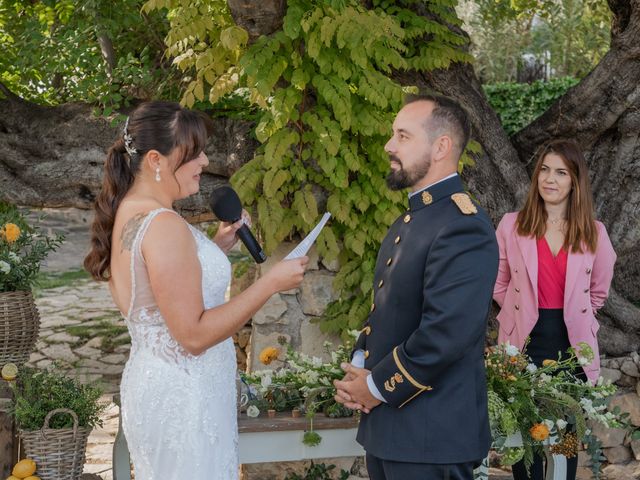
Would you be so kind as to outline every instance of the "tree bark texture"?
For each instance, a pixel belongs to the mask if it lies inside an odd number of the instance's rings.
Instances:
[[[520,209],[529,185],[532,156],[538,146],[552,137],[574,138],[583,146],[589,163],[597,216],[606,226],[618,256],[610,298],[600,315],[601,326],[599,337],[602,353],[620,355],[640,348],[640,138],[640,0],[608,0],[613,13],[611,49],[596,68],[540,117],[511,138],[504,131],[496,114],[490,106],[471,64],[456,64],[447,69],[428,72],[398,72],[395,77],[402,83],[428,88],[457,99],[468,110],[473,126],[473,137],[484,147],[475,167],[465,169],[463,177],[470,190],[497,223],[505,212]],[[5,92],[6,100],[0,100],[3,115],[0,119],[0,197],[23,205],[89,207],[99,188],[105,150],[120,130],[92,116],[90,106],[64,105],[53,108],[28,104]],[[256,143],[248,140],[251,126],[243,122],[219,119],[207,150],[211,163],[203,180],[203,193],[180,204],[184,213],[195,215],[206,211],[207,194],[216,183],[222,182],[252,156]],[[248,30],[252,38],[271,33],[282,25],[285,1],[228,0],[235,21]]]
[[[0,110],[4,113],[0,118],[0,199],[9,200],[20,205],[40,207],[67,207],[90,208],[100,188],[106,151],[118,135],[122,135],[122,125],[112,127],[107,119],[94,117],[92,107],[84,104],[66,104],[55,107],[47,107],[29,103],[15,97],[5,100],[0,100]],[[210,162],[202,179],[202,190],[199,194],[180,202],[179,207],[184,215],[195,215],[206,212],[208,195],[216,184],[225,183],[234,172],[251,158],[257,144],[250,135],[251,123],[223,118],[215,118],[214,131],[205,150]]]

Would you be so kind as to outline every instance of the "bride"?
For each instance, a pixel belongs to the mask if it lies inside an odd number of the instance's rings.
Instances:
[[[244,291],[225,303],[225,293],[230,280],[231,269],[226,254],[237,241],[236,232],[243,220],[233,224],[222,223],[213,241],[189,224],[172,209],[174,201],[198,193],[201,172],[209,163],[203,151],[208,136],[204,117],[175,103],[155,101],[141,104],[127,120],[123,133],[110,148],[106,160],[102,188],[96,200],[90,252],[85,260],[85,267],[96,280],[108,281],[113,300],[125,318],[132,340],[130,356],[123,373],[121,388],[123,426],[130,450],[137,480],[167,480],[189,478],[193,480],[227,480],[238,478],[238,465],[235,382],[236,368],[235,350],[231,338],[273,294],[297,287],[302,282],[307,257],[280,262]]]

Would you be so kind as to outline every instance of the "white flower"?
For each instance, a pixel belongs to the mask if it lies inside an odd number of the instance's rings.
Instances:
[[[546,419],[541,422],[551,431],[552,430],[554,426],[554,422],[552,420]]]
[[[259,416],[260,412],[260,411],[257,406],[253,405],[252,405],[248,407],[246,413],[248,417],[255,418]]]
[[[526,368],[527,371],[531,373],[533,373],[537,371],[537,367],[535,364],[531,363],[529,363]]]
[[[557,427],[562,430],[563,430],[566,428],[567,424],[567,422],[562,419],[558,419],[556,422]]]
[[[322,359],[318,357],[314,356],[312,359],[312,365],[317,368],[321,367],[323,363]]]
[[[512,345],[508,342],[505,345],[505,353],[510,356],[516,356],[520,353],[518,348],[516,346]]]
[[[308,384],[317,384],[319,379],[319,375],[317,372],[313,371],[308,371],[302,374],[301,375],[302,379]]]
[[[544,373],[540,375],[540,380],[543,382],[549,382],[551,380],[551,376],[545,373]]]
[[[515,399],[514,397],[510,397],[506,400],[510,403],[512,403],[516,400]]]
[[[13,252],[9,252],[9,259],[15,264],[20,264],[21,262],[21,257],[17,255],[17,254]]]
[[[270,375],[266,375],[261,378],[261,386],[266,389],[267,388],[271,385],[272,381],[272,377]]]
[[[4,261],[0,261],[0,272],[7,274],[10,272],[11,268],[10,264]]]
[[[585,366],[590,364],[588,363],[590,363],[588,359],[584,357],[579,357],[578,361],[581,366]]]

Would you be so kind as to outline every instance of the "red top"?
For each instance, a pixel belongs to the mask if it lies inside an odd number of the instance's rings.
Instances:
[[[544,236],[537,241],[538,265],[538,307],[545,309],[560,309],[564,307],[564,295],[568,256],[566,250],[561,249],[555,257],[554,257]]]

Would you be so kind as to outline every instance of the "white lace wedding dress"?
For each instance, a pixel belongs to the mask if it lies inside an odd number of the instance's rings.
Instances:
[[[147,271],[140,247],[146,231],[157,214],[168,209],[160,209],[149,212],[136,235],[131,253],[132,299],[126,320],[132,341],[130,356],[123,373],[121,389],[123,427],[133,461],[136,480],[232,480],[238,478],[237,421],[236,416],[236,363],[234,346],[231,339],[227,339],[198,356],[191,355],[173,339],[157,306],[150,287]],[[197,245],[197,253],[202,269],[202,292],[205,308],[209,309],[223,303],[231,272],[229,261],[224,253],[200,231],[190,226]]]

